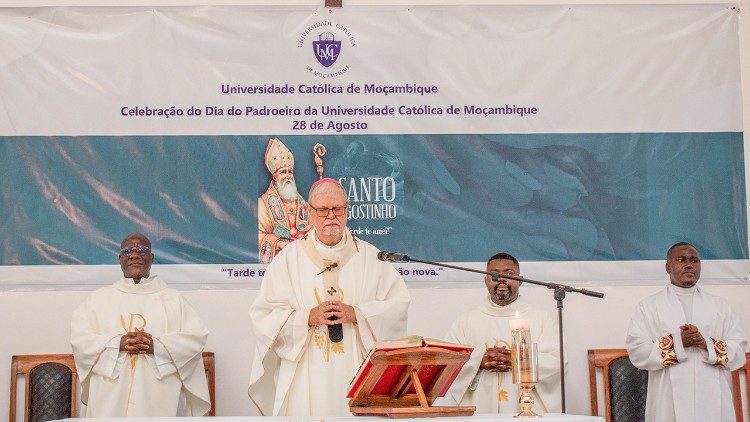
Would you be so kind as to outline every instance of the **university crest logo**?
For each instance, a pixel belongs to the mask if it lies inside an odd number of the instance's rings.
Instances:
[[[314,54],[319,63],[326,67],[329,67],[335,63],[339,56],[341,51],[341,41],[336,41],[333,33],[327,31],[320,34],[318,41],[313,41],[312,45]]]

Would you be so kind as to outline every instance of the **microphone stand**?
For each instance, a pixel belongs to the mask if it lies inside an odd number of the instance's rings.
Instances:
[[[559,330],[558,334],[559,338],[560,369],[561,379],[561,389],[562,413],[566,413],[565,384],[563,317],[562,311],[563,309],[563,302],[567,292],[572,292],[599,298],[603,298],[603,293],[582,289],[575,288],[568,285],[538,281],[526,278],[490,272],[441,263],[411,258],[407,255],[403,255],[398,259],[385,259],[392,262],[414,262],[437,266],[445,267],[465,271],[488,275],[492,277],[493,281],[497,281],[501,278],[516,280],[522,282],[543,286],[554,291],[554,298],[557,302]]]

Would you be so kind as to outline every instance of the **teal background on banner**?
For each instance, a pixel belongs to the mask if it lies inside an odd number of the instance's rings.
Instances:
[[[313,144],[325,144],[325,176],[343,179],[351,200],[349,226],[388,234],[361,236],[379,247],[434,261],[477,262],[502,249],[525,261],[638,260],[662,259],[667,246],[684,239],[697,245],[705,259],[748,259],[748,249],[742,133],[715,133],[536,134],[514,135],[416,135],[278,136],[294,154],[297,189],[305,197],[316,176],[312,155]],[[268,136],[0,137],[0,263],[4,265],[71,264],[111,264],[124,234],[140,230],[152,238],[159,263],[257,263],[257,201],[271,180],[263,159]],[[387,209],[391,218],[357,219],[373,207]],[[366,201],[365,186],[372,188]]]

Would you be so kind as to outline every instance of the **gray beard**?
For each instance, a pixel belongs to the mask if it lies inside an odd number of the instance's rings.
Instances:
[[[287,182],[286,181],[280,183],[276,185],[276,189],[283,200],[288,201],[292,201],[297,199],[298,193],[295,182],[291,181]]]

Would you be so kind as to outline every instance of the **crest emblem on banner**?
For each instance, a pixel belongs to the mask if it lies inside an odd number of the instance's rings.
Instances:
[[[338,58],[341,51],[341,41],[336,41],[333,33],[327,31],[320,34],[318,41],[313,41],[312,45],[314,54],[319,63],[326,67],[329,67],[335,63]]]

